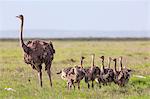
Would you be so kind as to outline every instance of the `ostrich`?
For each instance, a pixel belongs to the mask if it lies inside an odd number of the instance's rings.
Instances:
[[[121,86],[125,86],[125,84],[127,84],[129,80],[130,76],[130,74],[131,70],[126,68],[126,65],[123,69],[122,60],[122,56],[119,58],[120,62],[120,66],[121,70],[119,76],[118,74],[119,85]]]
[[[85,72],[83,68],[83,60],[86,58],[82,56],[80,61],[80,65],[74,67],[70,67],[63,69],[59,72],[56,74],[61,74],[61,78],[65,80],[67,80],[67,85],[68,89],[72,89],[71,88],[73,84],[74,88],[75,88],[74,82],[75,83],[79,84],[78,85],[78,89],[80,89],[80,81],[84,78],[85,74]]]
[[[61,70],[62,71],[57,72],[57,74],[61,74],[61,78],[64,80],[67,80],[67,76],[69,72],[73,67],[68,67]],[[84,68],[83,67],[83,60],[86,58],[82,56],[80,61],[80,65],[78,67]]]
[[[114,75],[113,69],[110,68],[111,57],[109,57],[108,64],[108,68],[105,68],[104,63],[104,56],[99,57],[102,59],[102,67],[101,71],[102,71],[100,76],[99,77],[98,82],[99,80],[99,84],[101,82],[104,84],[102,85],[107,85],[107,83],[109,83],[113,81]]]
[[[114,80],[114,72],[112,68],[110,68],[112,58],[110,56],[108,59],[108,69],[107,67],[108,71],[107,73],[108,75],[108,79],[107,77],[108,83],[115,81]]]
[[[21,44],[24,54],[24,61],[26,64],[30,64],[32,68],[36,70],[38,73],[39,82],[41,87],[42,87],[42,66],[43,62],[45,65],[45,69],[47,72],[50,82],[50,86],[52,87],[51,71],[51,67],[52,61],[54,57],[55,50],[53,46],[52,42],[48,43],[43,41],[36,40],[30,41],[28,41],[26,45],[24,42],[23,37],[23,29],[24,19],[23,15],[18,15],[20,16],[15,16],[21,20],[21,31],[20,40]]]
[[[101,56],[100,59],[102,59],[102,66],[101,70],[103,74],[107,74],[108,70],[108,68],[105,68],[104,63],[104,56]]]
[[[118,77],[120,73],[120,71],[117,71],[116,64],[117,66],[117,59],[115,57],[113,60],[115,64],[114,65],[114,71],[113,69],[114,73],[114,83],[118,84],[117,83],[118,81]]]
[[[92,81],[92,88],[94,88],[94,79],[95,81],[97,77],[98,78],[100,76],[100,72],[101,72],[98,66],[95,66],[94,62],[95,54],[92,54],[92,60],[91,67],[85,68],[86,75],[85,76],[85,81],[88,85],[88,88],[90,88],[89,80],[90,81]]]
[[[115,63],[114,67],[115,65],[114,70],[114,75],[115,73],[114,78],[114,82],[120,86],[121,86],[121,87],[125,85],[125,76],[126,72],[124,71],[122,67],[121,68],[122,70],[121,71],[117,71],[116,67],[117,61],[116,57],[113,61],[115,62]]]
[[[62,71],[57,72],[57,74],[61,74],[61,78],[64,80],[67,80],[67,76],[69,72],[73,67],[68,67],[61,70]]]
[[[76,66],[74,69],[76,76],[75,83],[79,84],[78,85],[78,89],[80,89],[80,82],[85,76],[85,69],[83,67],[83,60],[86,58],[82,56],[81,59],[80,66]]]
[[[69,78],[67,83],[69,83],[68,88],[70,89],[73,84],[74,88],[75,90],[75,86],[74,83],[77,83],[78,85],[78,89],[80,89],[80,82],[85,76],[85,72],[83,68],[76,66],[70,70],[68,74],[68,76]],[[72,75],[71,77],[69,76]]]
[[[120,58],[119,58],[121,70],[125,70],[125,71],[129,72],[133,71],[131,69],[127,69],[125,64],[123,68],[123,62],[122,61],[123,57],[121,55]]]

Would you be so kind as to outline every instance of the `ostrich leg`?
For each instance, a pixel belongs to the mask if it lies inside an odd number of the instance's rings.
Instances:
[[[42,73],[41,68],[38,68],[38,73],[39,83],[42,88]],[[39,67],[41,67],[40,65]]]
[[[80,89],[80,81],[78,81],[78,89]]]
[[[74,82],[72,82],[73,84],[74,89],[75,91],[75,86]]]
[[[92,80],[92,88],[94,88],[94,84]]]
[[[52,84],[51,73],[51,62],[48,62],[50,63],[46,65],[47,69],[47,73],[50,81],[50,85],[52,88]]]
[[[88,89],[90,89],[90,85],[88,81]]]

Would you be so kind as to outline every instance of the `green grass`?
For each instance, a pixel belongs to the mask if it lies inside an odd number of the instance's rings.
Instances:
[[[108,98],[115,99],[150,99],[150,41],[70,41],[65,41],[53,40],[53,42],[56,52],[52,66],[52,73],[53,85],[52,89],[49,85],[49,81],[43,65],[43,88],[40,88],[38,81],[37,72],[33,70],[30,66],[24,63],[22,50],[20,47],[19,42],[15,41],[1,41],[0,44],[0,98],[5,99],[101,99],[110,99]],[[94,89],[88,89],[86,84],[82,80],[81,85],[81,90],[67,90],[66,86],[66,82],[61,79],[60,76],[56,75],[56,72],[65,67],[69,66],[73,66],[79,64],[79,60],[81,55],[86,57],[84,64],[85,67],[90,66],[91,60],[91,56],[92,52],[96,54],[95,64],[101,67],[101,63],[98,57],[102,55],[106,56],[108,58],[109,56],[114,57],[124,56],[123,61],[126,66],[134,71],[129,82],[125,87],[121,88],[114,84],[107,86],[103,86],[100,89],[96,83]],[[10,91],[5,90],[5,88],[12,88],[16,90],[16,92]],[[138,78],[137,75],[144,76],[146,78]],[[77,62],[72,63],[69,59],[73,59]],[[104,62],[107,63],[107,60]],[[110,65],[113,66],[113,64]],[[29,81],[30,78],[30,83]]]

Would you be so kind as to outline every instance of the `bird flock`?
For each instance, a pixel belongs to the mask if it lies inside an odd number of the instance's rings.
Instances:
[[[111,85],[109,84],[114,83],[122,87],[126,85],[128,82],[130,78],[131,72],[131,70],[126,68],[126,66],[123,66],[122,61],[123,57],[121,56],[118,58],[114,58],[112,59],[110,56],[108,59],[108,65],[106,66],[104,65],[105,57],[103,56],[99,57],[100,60],[102,64],[98,66],[97,64],[96,66],[94,62],[95,58],[95,54],[92,54],[92,59],[91,66],[87,67],[83,67],[83,60],[86,58],[82,56],[80,60],[80,65],[73,66],[71,67],[67,67],[63,69],[56,73],[59,74],[60,74],[62,79],[66,81],[67,81],[67,88],[70,89],[71,89],[73,86],[75,90],[75,84],[76,82],[79,90],[80,88],[80,81],[84,79],[86,84],[87,84],[89,89],[90,87],[94,88],[94,82],[97,82],[100,88],[101,88],[102,85]],[[117,68],[117,59],[120,63],[120,68],[118,71]],[[113,61],[113,69],[111,66],[111,62]],[[90,84],[91,81],[91,86]]]
[[[104,64],[104,56],[99,57],[102,63],[102,66],[97,66],[94,64],[95,54],[92,54],[92,62],[90,67],[86,66],[84,69],[83,64],[83,60],[86,58],[82,56],[81,58],[80,65],[70,67],[62,69],[61,71],[56,74],[61,74],[61,78],[67,81],[68,90],[69,89],[71,89],[72,85],[75,89],[75,83],[79,84],[78,85],[78,89],[80,89],[80,83],[82,79],[85,79],[85,83],[87,83],[89,89],[90,87],[94,88],[94,81],[96,81],[99,85],[100,88],[103,83],[103,85],[107,85],[110,83],[114,82],[114,83],[119,85],[120,86],[125,86],[125,84],[129,81],[130,75],[131,70],[122,65],[122,57],[119,57],[120,66],[120,70],[117,70],[116,66],[117,64],[117,58],[112,59],[110,56],[107,68]],[[22,15],[18,15],[20,16],[15,16],[21,20],[20,31],[20,44],[23,51],[24,57],[24,61],[25,63],[30,65],[32,68],[38,72],[39,83],[42,88],[42,64],[45,64],[45,72],[46,70],[49,78],[51,88],[52,86],[51,71],[51,67],[53,59],[54,59],[54,54],[56,53],[53,45],[51,41],[49,42],[47,42],[39,40],[29,40],[25,45],[23,38],[23,34],[24,16]],[[114,68],[112,68],[111,69],[110,64],[113,59],[114,63]],[[90,83],[90,82],[92,82],[91,86]]]

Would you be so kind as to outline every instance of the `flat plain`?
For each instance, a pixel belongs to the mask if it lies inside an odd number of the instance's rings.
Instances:
[[[52,40],[56,52],[51,69],[52,71],[52,75],[53,87],[49,87],[49,82],[47,74],[44,70],[44,64],[43,67],[43,86],[42,88],[39,86],[37,72],[28,65],[24,63],[23,56],[23,52],[18,41],[4,40],[6,41],[0,41],[0,98],[3,99],[106,99],[146,99],[150,99],[150,40],[125,41],[119,40],[114,41],[84,40]],[[113,58],[123,56],[123,65],[133,70],[129,83],[124,87],[120,87],[113,83],[110,85],[99,88],[95,81],[94,89],[88,89],[86,84],[83,79],[81,82],[81,88],[79,91],[77,88],[74,90],[67,90],[66,82],[61,79],[60,76],[55,73],[58,72],[63,68],[80,64],[80,57],[85,55],[84,67],[90,66],[91,62],[91,53],[95,53],[96,57],[95,58],[95,64],[101,68],[101,62],[99,56],[104,55],[106,58],[105,65],[107,65],[107,59],[110,55]],[[114,63],[112,61],[111,65],[112,69],[114,67]],[[14,90],[5,90],[11,88]],[[116,65],[119,67],[119,64]],[[74,60],[73,62],[70,60]]]

